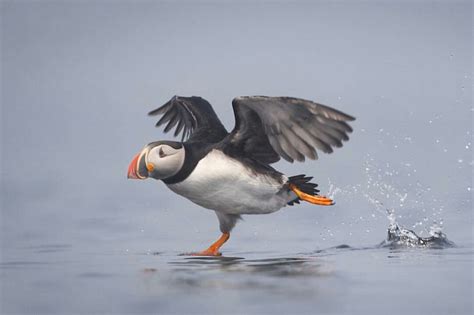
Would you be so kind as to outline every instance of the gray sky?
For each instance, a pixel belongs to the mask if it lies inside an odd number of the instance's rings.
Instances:
[[[135,153],[147,142],[165,137],[145,113],[165,103],[173,95],[199,95],[210,101],[228,129],[233,128],[232,98],[239,95],[285,95],[311,99],[337,108],[357,117],[350,142],[342,149],[315,162],[293,165],[281,162],[275,166],[290,175],[302,173],[314,175],[325,192],[330,182],[344,189],[338,200],[338,214],[326,219],[329,225],[373,214],[373,206],[363,195],[380,193],[367,187],[367,174],[374,169],[381,182],[389,183],[402,192],[418,182],[430,191],[425,196],[428,214],[412,208],[407,224],[424,217],[436,218],[442,204],[446,229],[460,239],[469,239],[471,215],[472,153],[472,3],[452,1],[361,2],[357,1],[278,3],[231,2],[226,4],[207,3],[81,1],[67,2],[43,1],[3,1],[1,14],[2,136],[2,210],[4,225],[26,227],[32,233],[46,233],[48,224],[63,225],[71,215],[84,220],[101,216],[109,217],[135,209],[134,216],[140,216],[140,207],[161,205],[175,209],[184,208],[172,222],[178,224],[180,216],[196,217],[197,226],[217,230],[215,218],[171,193],[155,182],[133,182],[125,180],[128,163]],[[385,217],[377,221],[365,221],[353,230],[385,229]],[[4,226],[4,239],[22,232]],[[315,215],[306,205],[294,217]],[[365,241],[379,240],[381,235],[362,235]],[[398,172],[398,176],[386,178],[385,168]],[[332,240],[336,243],[347,236],[342,231]],[[262,219],[255,219],[261,230],[268,228]],[[36,225],[37,219],[46,221],[42,227]],[[352,195],[358,184],[363,191]]]

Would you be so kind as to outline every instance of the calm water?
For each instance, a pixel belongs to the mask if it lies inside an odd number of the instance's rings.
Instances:
[[[470,314],[472,310],[472,268],[474,253],[472,246],[461,244],[453,246],[447,242],[436,243],[432,246],[416,246],[414,242],[393,239],[382,244],[360,247],[356,244],[319,248],[307,252],[291,251],[291,247],[311,247],[314,242],[307,239],[293,240],[278,240],[264,250],[248,252],[237,249],[231,245],[224,249],[224,257],[214,258],[181,256],[179,251],[140,251],[140,244],[128,241],[110,240],[91,244],[45,243],[35,239],[31,246],[12,248],[4,252],[1,268],[2,294],[2,313],[131,313],[188,314],[192,313],[253,314],[267,313],[288,314],[355,314]]]

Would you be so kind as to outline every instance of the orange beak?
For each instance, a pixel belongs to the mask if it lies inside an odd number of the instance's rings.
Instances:
[[[133,158],[133,159],[129,165],[128,169],[128,173],[127,178],[130,179],[139,179],[139,177],[137,175],[137,166],[140,153]]]
[[[140,174],[139,169],[140,164],[140,160],[143,159],[144,155],[142,153],[138,153],[133,159],[129,165],[128,170],[127,178],[130,179],[146,179],[148,174],[144,175],[145,174]]]

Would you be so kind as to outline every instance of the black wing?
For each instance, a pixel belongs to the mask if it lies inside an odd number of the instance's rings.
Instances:
[[[211,143],[215,143],[221,141],[228,133],[217,116],[212,107],[205,99],[195,96],[190,97],[174,96],[172,99],[162,106],[150,112],[149,115],[154,116],[159,115],[163,115],[160,120],[156,123],[157,127],[167,123],[164,132],[168,132],[175,127],[174,137],[182,133],[182,141],[186,139],[190,142],[199,141]]]
[[[223,149],[245,154],[261,162],[270,164],[279,160],[280,156],[291,162],[295,160],[304,161],[306,157],[313,159],[318,159],[316,148],[329,154],[333,151],[332,147],[342,147],[342,142],[349,139],[347,134],[353,131],[346,121],[353,121],[355,118],[332,108],[308,100],[285,97],[247,96],[235,98],[232,103],[236,122],[234,129],[222,142]]]

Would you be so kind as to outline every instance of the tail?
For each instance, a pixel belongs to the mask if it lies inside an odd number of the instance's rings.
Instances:
[[[303,174],[304,175],[300,175],[289,177],[288,182],[288,189],[294,192],[297,196],[297,198],[287,203],[292,206],[294,203],[299,203],[300,199],[313,204],[327,206],[334,205],[333,200],[323,196],[318,196],[319,190],[315,188],[319,185],[310,182],[314,177],[307,177]]]

